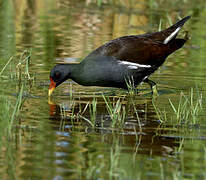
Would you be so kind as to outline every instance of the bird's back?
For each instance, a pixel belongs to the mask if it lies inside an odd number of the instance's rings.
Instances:
[[[87,57],[101,56],[105,56],[114,57],[119,60],[124,61],[132,62],[140,64],[149,65],[155,65],[159,66],[163,63],[167,56],[183,46],[187,39],[176,39],[179,30],[190,17],[187,16],[172,26],[162,31],[153,33],[148,33],[140,35],[135,35],[125,36],[112,40],[105,44],[101,46],[88,55]]]

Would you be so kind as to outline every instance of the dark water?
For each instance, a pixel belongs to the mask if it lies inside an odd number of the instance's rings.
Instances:
[[[156,1],[123,1],[110,4],[106,1],[100,6],[89,1],[33,0],[19,0],[11,1],[0,1],[0,71],[13,55],[13,60],[1,75],[0,98],[0,175],[1,179],[150,179],[206,179],[206,131],[205,110],[206,70],[206,7],[204,1],[172,1],[168,2]],[[122,90],[96,87],[85,87],[78,85],[71,81],[67,81],[56,89],[51,99],[48,99],[49,73],[51,68],[59,61],[78,62],[90,52],[102,44],[117,37],[129,34],[139,34],[158,30],[160,22],[162,22],[162,29],[169,25],[169,21],[175,22],[178,16],[192,15],[192,19],[188,21],[184,28],[189,31],[191,38],[183,48],[169,57],[166,62],[151,78],[158,83],[159,96],[154,100],[148,93],[150,88],[146,85],[139,86],[141,95],[131,95]],[[18,81],[13,75],[21,55],[26,50],[32,50],[29,72],[34,79],[30,85],[25,85],[23,92],[24,102],[19,114],[10,125],[10,121],[19,91]],[[179,119],[173,110],[169,98],[176,108],[179,102],[181,91],[186,96],[190,105]],[[113,109],[120,108],[111,115],[103,98],[102,92]],[[92,110],[92,101],[94,104],[94,97],[97,102],[95,115]],[[92,121],[93,113],[96,119],[93,127],[87,120]],[[198,113],[192,113],[198,101]],[[185,98],[180,107],[184,108]],[[190,97],[192,91],[194,100]],[[119,120],[124,118],[124,122]],[[184,115],[189,112],[188,116]]]

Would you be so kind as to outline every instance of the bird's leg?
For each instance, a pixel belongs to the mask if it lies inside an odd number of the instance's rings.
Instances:
[[[147,83],[150,85],[152,93],[154,96],[158,96],[157,86],[155,82],[151,80],[149,80],[148,78],[143,81]]]

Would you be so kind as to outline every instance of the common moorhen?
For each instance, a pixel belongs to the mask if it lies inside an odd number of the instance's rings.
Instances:
[[[92,52],[83,60],[78,64],[60,64],[55,66],[51,71],[50,75],[50,79],[51,83],[49,89],[49,96],[51,95],[55,87],[59,86],[63,82],[69,78],[81,85],[88,86],[93,86],[114,87],[128,89],[128,82],[132,82],[135,87],[142,82],[147,82],[152,88],[156,83],[148,79],[149,76],[163,64],[168,55],[169,55],[183,46],[187,39],[187,36],[183,39],[177,38],[176,37],[181,28],[184,24],[191,16],[187,16],[175,24],[168,28],[159,32],[149,33],[144,34],[140,35],[135,35],[125,36],[112,40],[98,48]]]

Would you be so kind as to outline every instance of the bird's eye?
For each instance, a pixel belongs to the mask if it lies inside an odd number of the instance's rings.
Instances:
[[[55,74],[55,78],[58,79],[61,77],[61,73],[60,72],[56,72]]]

